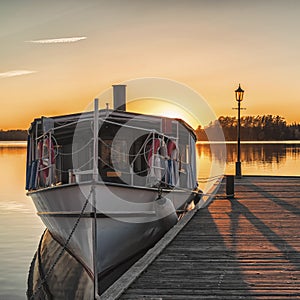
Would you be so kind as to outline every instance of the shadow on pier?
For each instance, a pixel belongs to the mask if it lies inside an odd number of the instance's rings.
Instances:
[[[236,180],[234,199],[226,199],[225,194],[225,186],[223,182],[219,193],[209,207],[198,211],[190,221],[146,269],[127,287],[120,287],[124,291],[119,299],[272,299],[300,299],[300,240],[299,236],[300,182],[299,178],[277,177],[246,177]]]
[[[104,299],[190,299],[300,299],[300,239],[299,235],[300,221],[300,177],[265,177],[245,176],[235,182],[235,198],[229,200],[225,196],[225,183],[222,183],[218,194],[209,206],[194,213],[189,221],[180,227],[176,225],[165,235],[171,238],[156,254],[159,243],[109,287],[102,295]],[[92,299],[93,281],[90,274],[66,251],[59,265],[41,289],[44,294],[51,297],[41,299]],[[52,263],[43,264],[44,270],[40,270],[38,254],[33,261],[29,278],[28,296],[32,294],[40,284],[41,276]],[[42,258],[47,259],[50,251],[58,251],[59,244],[48,234],[44,235],[47,240],[41,248]],[[151,252],[153,259],[144,259]],[[63,294],[57,293],[63,284]],[[62,280],[57,277],[64,273]],[[139,273],[132,276],[139,269]]]

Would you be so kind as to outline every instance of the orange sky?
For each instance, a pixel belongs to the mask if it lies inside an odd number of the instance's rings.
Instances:
[[[300,1],[294,0],[251,1],[229,0],[224,1],[192,0],[180,1],[172,0],[84,1],[64,1],[46,2],[12,0],[0,3],[0,39],[1,43],[0,86],[0,128],[5,129],[27,128],[35,117],[76,112],[82,111],[93,98],[113,84],[141,77],[158,77],[167,78],[189,86],[204,97],[217,115],[236,115],[232,109],[236,104],[234,98],[234,91],[240,82],[245,92],[243,105],[248,108],[243,114],[255,115],[262,114],[277,114],[285,117],[288,122],[300,122],[298,110],[300,67],[299,51],[300,39],[298,32],[300,25],[299,13],[300,9]],[[198,110],[198,104],[194,102],[194,109]]]

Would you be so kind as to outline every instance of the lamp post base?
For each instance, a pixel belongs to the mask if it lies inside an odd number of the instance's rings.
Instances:
[[[235,163],[236,171],[236,177],[241,177],[242,176],[241,171],[241,162],[239,161]]]

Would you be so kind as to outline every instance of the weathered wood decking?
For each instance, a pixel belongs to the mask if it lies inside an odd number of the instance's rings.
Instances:
[[[199,210],[182,229],[172,241],[160,253],[151,263],[153,256],[134,266],[125,276],[103,295],[103,299],[113,299],[117,296],[121,299],[247,299],[300,299],[300,178],[286,177],[245,177],[235,180],[235,199],[224,198],[225,193],[224,182],[212,203],[206,208]],[[144,270],[139,276],[135,274],[132,278],[138,277],[126,288],[127,279],[137,270]],[[127,288],[119,297],[121,290]]]

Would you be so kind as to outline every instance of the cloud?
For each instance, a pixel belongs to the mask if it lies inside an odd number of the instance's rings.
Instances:
[[[25,70],[14,70],[12,71],[11,71],[0,73],[0,79],[3,78],[13,77],[18,76],[31,74],[36,72],[37,71]]]
[[[34,40],[26,41],[26,42],[38,44],[48,44],[65,43],[71,43],[78,42],[78,41],[86,39],[88,37],[67,37],[69,38],[64,38],[48,39]]]

